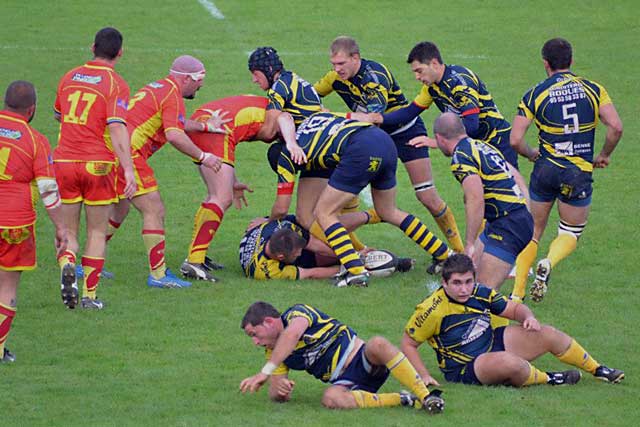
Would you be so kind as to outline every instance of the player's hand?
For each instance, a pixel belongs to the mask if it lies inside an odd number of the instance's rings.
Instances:
[[[268,221],[268,218],[262,217],[258,217],[251,220],[246,230],[249,230],[258,226]]]
[[[427,375],[422,376],[422,379],[427,386],[432,385],[438,386],[440,385],[437,380],[436,380],[429,374],[425,374]]]
[[[363,258],[370,252],[376,250],[375,248],[366,246],[359,251],[358,250],[359,255]]]
[[[222,165],[222,160],[218,157],[212,154],[207,152],[203,152],[203,157],[201,161],[202,165],[203,165],[210,168],[215,172],[217,173],[220,169]]]
[[[224,134],[228,133],[228,128],[224,126],[224,125],[232,120],[232,118],[228,118],[225,116],[229,113],[226,111],[222,111],[222,113],[220,109],[213,111],[211,116],[205,124],[207,128],[206,131],[210,133],[217,133]]]
[[[610,156],[605,155],[601,153],[596,157],[596,158],[593,163],[593,167],[596,168],[605,168],[609,165],[610,161]]]
[[[54,242],[57,258],[67,249],[68,241],[68,237],[67,229],[63,227],[64,228],[56,228],[56,233],[55,237]]]
[[[536,162],[540,157],[540,152],[538,148],[529,148],[528,153],[528,159],[532,162]]]
[[[261,372],[251,377],[245,378],[240,384],[240,391],[243,393],[250,392],[252,393],[258,391],[264,383],[268,380],[269,376],[266,375]]]
[[[469,245],[465,246],[464,253],[472,259],[474,265],[477,269],[477,261],[475,258],[475,253],[476,253],[474,244],[467,244]]]
[[[367,123],[373,123],[373,118],[371,114],[362,112],[351,112],[353,113],[349,113],[349,119]]]
[[[290,399],[295,383],[293,380],[287,379],[283,379],[285,380],[278,381],[278,385],[276,389],[276,393],[280,399],[288,401]]]
[[[233,204],[236,209],[242,209],[243,206],[248,208],[248,204],[244,194],[245,191],[248,191],[249,193],[253,193],[253,190],[247,185],[243,183],[239,182],[235,182],[233,186]]]
[[[411,139],[407,144],[407,145],[412,146],[417,148],[426,147],[433,148],[437,148],[437,143],[435,139],[423,135]]]
[[[296,144],[291,146],[287,145],[286,147],[289,152],[291,156],[291,158],[295,164],[300,165],[304,164],[307,162],[307,158],[305,152],[304,154],[304,150],[298,145]]]
[[[525,330],[536,331],[540,331],[541,327],[538,321],[535,317],[529,317],[523,321],[522,326]]]
[[[137,184],[135,179],[135,175],[132,169],[125,171],[125,181],[124,196],[128,199],[132,199],[137,191]]]

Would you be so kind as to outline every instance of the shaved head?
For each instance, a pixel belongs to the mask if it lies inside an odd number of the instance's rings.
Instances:
[[[36,104],[36,93],[34,85],[27,81],[19,81],[11,82],[6,91],[4,101],[4,107],[7,109],[17,111],[24,111]]]
[[[195,57],[188,55],[183,55],[176,58],[173,62],[170,71],[179,74],[184,74],[197,73],[201,72],[205,70],[203,63]]]
[[[457,137],[466,136],[466,130],[461,120],[457,114],[449,112],[447,112],[440,115],[434,122],[434,134],[438,134],[447,139],[456,139]]]

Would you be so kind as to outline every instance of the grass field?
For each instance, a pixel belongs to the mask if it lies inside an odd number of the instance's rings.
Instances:
[[[404,60],[415,42],[430,39],[439,45],[445,62],[464,65],[477,72],[489,88],[502,112],[511,120],[522,93],[545,76],[539,53],[543,42],[558,35],[569,39],[574,47],[574,72],[602,83],[612,97],[625,125],[625,133],[608,169],[596,171],[590,222],[576,252],[554,271],[551,291],[543,303],[532,307],[541,321],[551,323],[575,336],[598,360],[627,371],[623,385],[600,384],[587,375],[579,385],[569,388],[534,387],[522,390],[444,384],[447,412],[436,418],[404,409],[337,412],[320,407],[323,385],[304,373],[293,373],[297,385],[293,400],[285,405],[270,404],[265,393],[245,397],[237,392],[240,380],[258,371],[264,357],[238,327],[246,306],[260,298],[283,309],[297,302],[311,303],[352,326],[364,338],[380,333],[398,345],[404,324],[417,303],[428,294],[427,259],[406,237],[388,225],[371,226],[359,234],[369,244],[419,259],[416,271],[373,282],[368,289],[334,289],[325,282],[253,282],[243,278],[237,260],[238,241],[249,219],[267,214],[274,196],[275,178],[264,160],[264,144],[241,144],[238,149],[237,175],[256,190],[244,211],[229,211],[209,253],[226,265],[219,284],[196,283],[192,289],[176,291],[146,288],[147,270],[139,215],[133,212],[109,246],[107,268],[116,274],[115,280],[103,281],[98,292],[108,305],[103,312],[67,311],[60,302],[57,266],[51,245],[52,229],[40,207],[38,270],[22,275],[17,316],[7,345],[18,357],[16,364],[0,366],[0,418],[2,425],[337,425],[559,425],[636,425],[639,414],[639,350],[638,225],[639,108],[635,95],[640,92],[637,76],[640,13],[635,1],[500,2],[495,0],[450,2],[385,1],[297,2],[290,1],[214,0],[224,19],[216,18],[196,0],[180,2],[124,1],[98,2],[67,0],[57,2],[4,0],[0,8],[0,88],[17,79],[32,80],[38,89],[38,114],[33,123],[55,145],[58,131],[51,112],[58,79],[70,68],[88,60],[94,33],[103,26],[116,26],[125,36],[125,53],[117,69],[134,90],[165,75],[174,56],[186,53],[201,57],[209,73],[196,100],[186,102],[189,113],[202,103],[228,95],[261,92],[251,82],[246,64],[248,52],[261,45],[276,46],[286,66],[313,83],[329,69],[328,46],[335,36],[346,33],[358,39],[364,57],[385,63],[395,74],[409,100],[420,90]],[[152,157],[166,207],[167,262],[176,271],[186,254],[195,210],[206,193],[195,168],[188,159],[169,146]],[[455,211],[460,227],[465,228],[461,189],[447,170],[448,160],[436,151],[432,156],[439,192]],[[399,168],[399,206],[420,216],[431,228],[436,226],[415,198],[404,172]],[[554,235],[558,216],[553,213],[539,253],[544,253]],[[544,370],[563,368],[556,360],[547,356],[535,363]],[[422,354],[432,372],[437,371],[433,351],[424,348]],[[325,100],[328,108],[345,111],[340,99],[334,95]],[[437,113],[431,110],[422,115],[430,129]],[[400,384],[390,379],[382,390],[399,390]],[[522,160],[522,170],[527,178],[531,166]],[[601,128],[597,137],[597,150],[605,137]],[[536,141],[533,130],[527,140]]]

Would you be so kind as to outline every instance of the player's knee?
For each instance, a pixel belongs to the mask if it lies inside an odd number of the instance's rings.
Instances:
[[[586,222],[582,224],[573,225],[561,220],[560,220],[558,224],[558,235],[568,235],[574,237],[577,241],[582,234],[586,226]]]

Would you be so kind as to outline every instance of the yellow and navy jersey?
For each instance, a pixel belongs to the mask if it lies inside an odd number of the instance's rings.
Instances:
[[[293,265],[289,265],[275,259],[269,258],[265,251],[267,243],[273,234],[279,229],[288,228],[294,230],[308,242],[310,233],[295,222],[295,216],[289,215],[282,219],[266,222],[247,231],[240,243],[239,252],[239,258],[241,267],[247,277],[260,280],[277,279],[286,279],[295,280],[299,279],[299,271],[297,266]]]
[[[414,100],[415,104],[424,109],[429,108],[434,102],[441,112],[453,112],[462,117],[473,114],[478,114],[479,122],[478,130],[472,135],[468,135],[473,138],[488,142],[505,132],[510,131],[511,127],[509,123],[499,111],[485,85],[475,73],[464,67],[456,65],[445,65],[444,74],[440,82],[429,85],[423,85],[421,91]]]
[[[484,218],[490,222],[507,215],[512,211],[526,206],[526,199],[509,170],[505,159],[499,151],[490,145],[481,141],[472,139],[467,137],[460,140],[453,151],[451,163],[451,170],[457,180],[461,183],[470,175],[477,175],[481,178],[484,192],[484,199],[485,207]]]
[[[490,314],[500,314],[506,309],[507,301],[505,297],[491,288],[476,284],[468,301],[464,303],[459,303],[448,297],[442,286],[418,305],[406,325],[405,330],[408,336],[419,343],[427,342],[436,352],[440,369],[445,373],[452,372],[470,362],[480,355],[491,350],[493,345],[494,335],[490,320]]]
[[[394,76],[384,65],[370,60],[362,59],[358,72],[350,79],[344,80],[334,71],[330,71],[313,86],[320,96],[324,97],[334,91],[341,97],[349,109],[354,112],[377,113],[389,113],[407,105],[408,102]],[[382,129],[389,133],[394,133],[407,125],[402,123],[397,125],[389,126],[381,125]]]
[[[356,334],[351,328],[310,305],[296,304],[282,313],[281,318],[285,328],[295,317],[303,317],[308,321],[309,325],[296,345],[295,349],[273,373],[273,375],[279,375],[286,374],[289,369],[296,370],[304,370],[324,382],[329,382],[339,376],[353,345]],[[272,351],[267,349],[266,356],[268,361]]]
[[[287,149],[283,148],[278,161],[277,171],[279,186],[293,184],[297,170],[301,168],[305,170],[323,170],[335,168],[338,163],[351,135],[359,130],[368,128],[371,124],[348,119],[335,114],[326,113],[316,113],[304,121],[298,128],[296,135],[298,144],[304,151],[308,160],[306,164],[299,167],[293,162]]]
[[[518,114],[534,121],[539,130],[540,154],[546,159],[563,168],[572,167],[587,172],[592,172],[595,130],[599,120],[599,108],[612,102],[604,87],[597,83],[577,76],[570,72],[561,72],[554,74],[525,93],[518,107]]]
[[[312,85],[292,72],[283,70],[278,79],[267,92],[269,103],[266,110],[275,109],[291,114],[294,120],[296,127],[302,123],[305,119],[314,113],[322,111],[322,105],[319,97]]]

